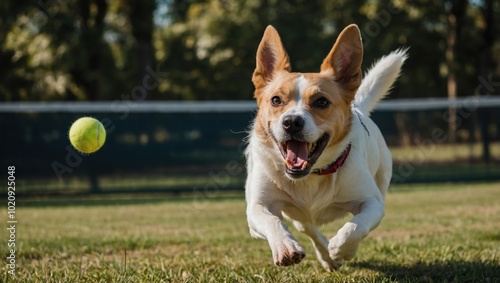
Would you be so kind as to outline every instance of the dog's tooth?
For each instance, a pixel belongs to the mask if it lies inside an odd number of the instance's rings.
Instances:
[[[311,156],[314,151],[316,147],[316,143],[313,143],[309,151],[308,156],[309,158]]]
[[[308,162],[306,161],[305,161],[302,166],[301,169],[301,170],[305,170],[305,169],[307,166]]]

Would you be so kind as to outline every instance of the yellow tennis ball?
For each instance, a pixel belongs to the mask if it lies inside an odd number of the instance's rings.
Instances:
[[[83,153],[91,153],[95,152],[101,148],[105,141],[106,137],[106,132],[102,123],[95,119],[90,117],[84,117],[75,121],[72,125],[69,132],[69,137],[70,141],[74,148]]]

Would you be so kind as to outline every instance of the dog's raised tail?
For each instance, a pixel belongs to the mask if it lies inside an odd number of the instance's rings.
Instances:
[[[355,103],[362,112],[369,114],[375,107],[378,101],[384,97],[390,90],[393,84],[400,74],[401,68],[404,62],[407,58],[407,49],[398,49],[383,57],[371,67],[364,77],[355,97]]]

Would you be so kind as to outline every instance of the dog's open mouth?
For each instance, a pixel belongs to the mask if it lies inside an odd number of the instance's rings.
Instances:
[[[286,164],[286,172],[293,177],[299,178],[309,174],[310,170],[322,153],[328,143],[329,135],[325,133],[314,143],[310,143],[293,139],[288,140],[280,144],[280,149]]]

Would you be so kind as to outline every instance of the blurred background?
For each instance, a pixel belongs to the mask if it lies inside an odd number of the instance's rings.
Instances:
[[[256,109],[251,78],[255,65],[255,53],[265,28],[269,23],[276,27],[290,56],[293,71],[316,72],[342,28],[351,23],[357,23],[362,33],[365,51],[363,70],[367,69],[376,59],[396,49],[409,47],[409,57],[391,94],[372,115],[386,137],[394,158],[394,183],[500,180],[500,2],[491,0],[430,1],[426,0],[284,1],[261,0],[239,1],[217,0],[195,1],[44,0],[34,1],[7,0],[0,2],[0,128],[2,132],[1,167],[16,166],[17,193],[28,195],[82,194],[90,192],[199,192],[207,194],[223,190],[242,190],[245,176],[244,139]],[[93,155],[79,155],[69,145],[67,133],[73,121],[85,115],[94,116],[104,123],[108,131],[106,145]]]

